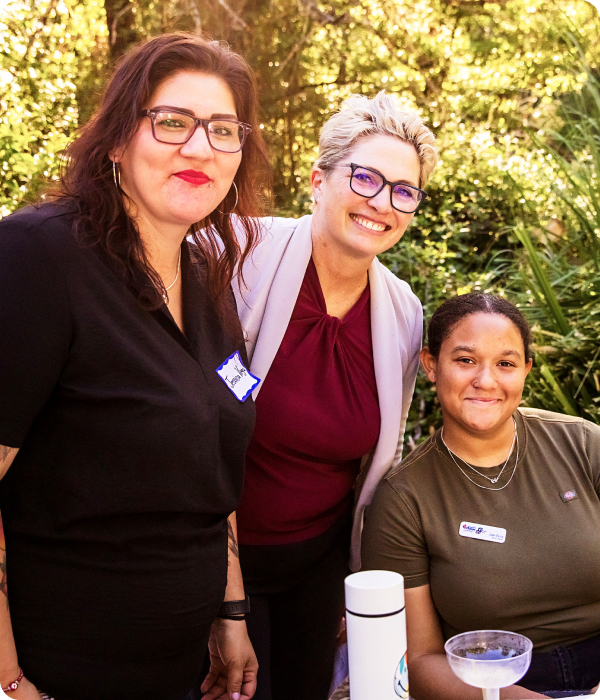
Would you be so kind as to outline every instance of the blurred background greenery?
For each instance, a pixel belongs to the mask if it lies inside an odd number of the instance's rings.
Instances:
[[[421,113],[438,137],[442,161],[428,188],[431,197],[401,242],[381,258],[397,274],[408,281],[424,304],[426,318],[446,296],[476,290],[493,291],[516,301],[533,323],[535,360],[524,401],[528,405],[578,415],[600,423],[600,100],[600,22],[597,11],[584,0],[329,0],[0,0],[0,217],[34,198],[42,185],[57,174],[64,145],[93,112],[106,77],[119,56],[134,43],[164,31],[189,30],[225,41],[245,56],[257,73],[262,106],[261,121],[275,168],[275,213],[296,216],[311,211],[309,175],[316,152],[320,126],[350,93],[372,94],[382,89],[397,93]],[[440,414],[434,391],[420,375],[407,429],[407,442],[411,448],[440,424]]]

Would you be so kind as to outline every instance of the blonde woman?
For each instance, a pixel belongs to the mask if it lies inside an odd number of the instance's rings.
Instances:
[[[248,629],[260,663],[257,699],[271,700],[326,700],[331,679],[337,634],[343,611],[343,580],[348,571],[348,549],[352,538],[351,567],[360,567],[359,545],[363,510],[385,472],[400,460],[404,427],[413,390],[422,335],[422,307],[410,289],[379,262],[376,256],[394,246],[402,237],[426,194],[423,190],[437,161],[434,136],[416,113],[403,107],[397,97],[383,93],[371,99],[353,95],[322,129],[319,157],[311,174],[314,214],[298,219],[269,219],[262,241],[243,267],[243,280],[234,285],[252,373],[262,381],[255,391],[257,426],[247,456],[244,494],[237,515],[242,570],[252,606]]]

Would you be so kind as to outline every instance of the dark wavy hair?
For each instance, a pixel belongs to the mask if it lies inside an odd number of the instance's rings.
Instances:
[[[514,323],[520,334],[523,342],[525,362],[530,359],[530,353],[531,333],[529,325],[522,313],[512,303],[501,297],[485,293],[471,293],[449,298],[438,307],[429,321],[427,332],[427,340],[429,351],[433,357],[438,358],[443,341],[448,338],[456,324],[469,315],[477,313],[486,313],[503,315]]]
[[[244,59],[221,43],[187,33],[172,33],[156,37],[131,50],[120,59],[102,97],[98,110],[67,149],[58,190],[52,194],[71,199],[76,203],[75,231],[78,238],[98,247],[108,255],[126,281],[147,280],[140,293],[140,300],[146,309],[159,308],[165,284],[149,262],[136,224],[126,212],[122,194],[114,184],[112,161],[108,153],[124,149],[137,131],[143,110],[158,87],[167,79],[182,71],[195,71],[220,78],[231,90],[239,120],[253,126],[244,144],[241,163],[234,179],[240,195],[235,211],[243,233],[243,246],[238,242],[228,213],[235,204],[235,192],[233,186],[220,207],[225,213],[216,210],[190,228],[190,234],[197,245],[197,255],[205,262],[208,293],[222,315],[232,308],[228,290],[237,265],[241,266],[259,239],[259,224],[255,218],[265,213],[271,190],[271,169],[265,144],[259,127],[257,89],[253,72]]]

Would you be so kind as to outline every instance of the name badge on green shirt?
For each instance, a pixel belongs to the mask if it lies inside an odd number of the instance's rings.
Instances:
[[[464,537],[499,543],[504,543],[506,538],[506,529],[464,521],[460,523],[459,534]]]

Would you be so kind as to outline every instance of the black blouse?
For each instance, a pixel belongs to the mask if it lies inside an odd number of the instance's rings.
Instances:
[[[214,371],[237,349],[246,360],[240,333],[234,340],[216,316],[194,267],[187,242],[183,244],[181,269],[185,337],[179,330],[165,307],[148,313],[95,250],[75,242],[71,214],[57,203],[18,211],[0,223],[0,444],[21,448],[0,486],[0,506],[6,534],[10,608],[19,659],[27,677],[60,700],[103,700],[108,697],[177,699],[190,689],[199,672],[207,628],[223,598],[227,567],[226,518],[237,506],[243,482],[243,459],[255,419],[252,399],[240,403]]]

